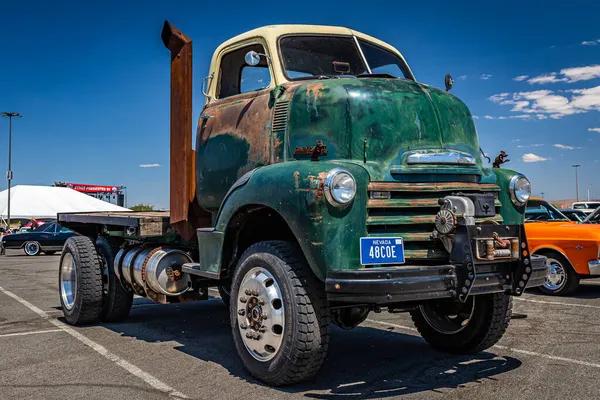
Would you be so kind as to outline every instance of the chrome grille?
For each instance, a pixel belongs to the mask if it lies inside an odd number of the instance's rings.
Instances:
[[[412,183],[374,182],[369,185],[367,231],[369,236],[389,237],[402,237],[404,242],[406,260],[411,262],[428,259],[438,260],[448,258],[448,254],[443,247],[440,241],[430,237],[434,227],[435,217],[440,208],[438,200],[446,196],[459,193],[493,193],[496,199],[495,203],[496,215],[491,218],[476,218],[476,224],[491,220],[502,224],[502,218],[500,214],[501,204],[498,199],[499,187],[493,184],[457,183]],[[371,192],[390,192],[390,199],[372,199]]]

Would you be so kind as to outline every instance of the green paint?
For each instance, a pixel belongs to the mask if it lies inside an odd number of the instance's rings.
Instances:
[[[407,80],[399,79],[333,79],[308,83],[299,87],[294,94],[289,123],[289,149],[299,146],[311,145],[318,139],[323,140],[329,151],[327,160],[340,159],[350,160],[364,164],[364,139],[367,139],[367,162],[365,166],[373,181],[423,181],[424,176],[429,178],[433,175],[453,175],[449,181],[462,180],[455,175],[482,175],[482,166],[477,135],[470,112],[463,102],[453,96],[434,88]],[[406,161],[409,152],[451,149],[471,154],[476,160],[477,165],[472,167],[458,166],[407,166]]]
[[[236,211],[248,204],[268,206],[278,212],[284,219],[296,237],[312,269],[319,278],[324,279],[327,269],[355,269],[360,267],[359,258],[359,237],[366,235],[366,217],[367,187],[369,180],[366,170],[359,166],[353,164],[337,162],[322,162],[298,161],[270,165],[261,168],[254,173],[247,184],[237,190],[228,197],[226,205],[217,219],[216,230],[224,232],[229,221]],[[351,205],[341,210],[330,205],[322,194],[319,194],[320,185],[319,174],[326,173],[335,167],[344,167],[354,175],[357,183],[357,194]]]
[[[508,193],[508,183],[514,171],[483,168],[477,135],[471,114],[465,104],[454,96],[435,88],[402,79],[331,79],[305,83],[296,88],[282,90],[278,86],[271,94],[273,110],[290,107],[287,129],[272,132],[271,142],[281,143],[276,163],[259,168],[246,184],[232,192],[217,214],[215,230],[203,245],[208,271],[219,272],[221,258],[217,250],[222,251],[228,224],[238,211],[249,205],[269,207],[281,215],[291,229],[312,269],[320,279],[325,279],[328,269],[359,269],[359,238],[367,235],[404,237],[407,261],[428,259],[447,260],[448,256],[440,242],[431,239],[432,224],[439,207],[436,200],[455,191],[474,190],[467,186],[461,187],[460,183],[499,184],[496,221],[511,224],[522,224],[524,208],[513,206]],[[222,197],[242,172],[251,146],[264,146],[264,143],[250,143],[234,135],[220,135],[210,140],[198,153],[198,197],[205,207],[216,210]],[[321,191],[324,175],[334,167],[344,167],[354,175],[357,183],[357,195],[351,205],[341,209],[331,206]],[[398,190],[391,201],[368,206],[368,182],[447,182],[459,184],[445,190],[434,187]],[[407,165],[407,156],[413,152],[434,152],[448,149],[468,153],[476,159],[476,165]],[[293,159],[293,149],[298,146],[311,146],[323,139],[329,154],[316,162]],[[363,161],[367,139],[367,162]]]
[[[200,269],[203,271],[207,271],[217,273],[220,271],[221,265],[221,260],[224,237],[224,233],[222,232],[210,230],[198,230],[197,234],[199,246],[199,259]]]

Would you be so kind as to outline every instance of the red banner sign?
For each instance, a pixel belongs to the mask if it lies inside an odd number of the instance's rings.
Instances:
[[[103,186],[86,184],[66,183],[66,187],[70,188],[77,191],[87,193],[118,193],[118,186]]]

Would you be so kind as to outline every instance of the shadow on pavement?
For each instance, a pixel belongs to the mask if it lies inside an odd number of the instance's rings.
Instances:
[[[460,387],[465,384],[491,379],[496,375],[518,368],[521,364],[518,359],[498,356],[485,352],[470,356],[452,356],[434,351],[419,337],[396,332],[360,326],[348,332],[334,327],[328,357],[319,374],[311,381],[297,385],[274,389],[289,393],[304,393],[305,397],[320,399],[338,398],[343,395],[363,398],[382,398],[406,394]],[[122,335],[149,342],[175,341],[182,344],[176,349],[201,360],[216,363],[227,369],[231,375],[260,384],[247,373],[237,355],[231,336],[227,310],[219,298],[203,302],[172,305],[157,305],[149,300],[136,298],[129,319],[122,323],[103,324],[103,326]]]
[[[600,298],[600,280],[596,279],[589,280],[582,280],[579,287],[574,293],[564,296],[552,296],[546,295],[540,291],[536,289],[529,289],[525,292],[528,294],[532,294],[538,296],[547,298],[549,300],[560,301],[560,299],[576,298],[581,299],[596,299]]]

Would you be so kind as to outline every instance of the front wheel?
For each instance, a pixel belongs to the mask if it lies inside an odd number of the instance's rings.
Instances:
[[[26,242],[23,248],[26,255],[31,256],[36,256],[40,254],[41,248],[40,244],[36,241],[28,241],[30,242]]]
[[[438,350],[450,353],[459,354],[475,353],[486,349],[498,342],[505,332],[510,322],[512,311],[512,300],[511,296],[501,293],[483,295],[469,296],[466,302],[462,303],[449,300],[438,300],[426,302],[410,313],[415,325],[422,336],[432,347]]]
[[[237,351],[245,366],[253,376],[270,385],[282,385],[295,383],[313,376],[320,368],[326,356],[329,339],[329,310],[323,283],[316,278],[297,246],[284,241],[265,241],[253,245],[245,251],[238,264],[233,277],[231,290],[230,315],[234,341]]]
[[[549,266],[549,272],[544,285],[538,288],[545,294],[559,296],[567,295],[575,291],[578,287],[580,282],[580,278],[566,258],[558,254],[547,254],[547,258]]]

